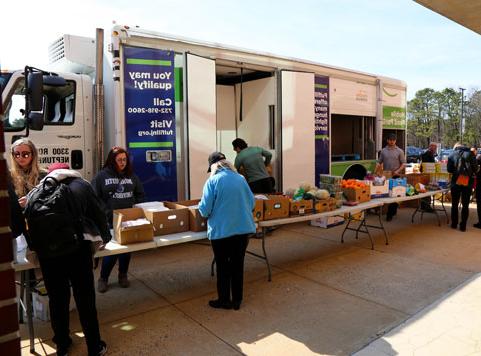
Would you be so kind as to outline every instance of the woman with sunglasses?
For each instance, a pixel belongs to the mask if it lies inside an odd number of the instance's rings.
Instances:
[[[108,219],[111,229],[113,221],[113,210],[118,209],[131,208],[134,204],[142,202],[144,197],[144,190],[139,178],[133,172],[132,165],[130,161],[128,152],[123,148],[115,146],[109,152],[105,163],[102,170],[96,175],[92,181],[92,185],[99,198],[106,203]],[[108,256],[103,257],[101,268],[100,277],[98,281],[98,292],[105,293],[108,288],[108,279],[112,270],[118,259],[119,265],[118,281],[121,288],[126,288],[130,285],[127,274],[131,255],[130,253]]]
[[[37,185],[42,178],[46,176],[47,172],[39,168],[38,159],[38,153],[36,148],[32,141],[26,138],[21,138],[13,143],[11,150],[11,158],[12,162],[10,172],[11,177],[14,190],[18,198],[18,202],[22,209],[25,207],[27,193]]]

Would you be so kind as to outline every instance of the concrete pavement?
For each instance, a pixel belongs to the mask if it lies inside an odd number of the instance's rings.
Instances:
[[[116,283],[116,274],[112,273],[112,287],[106,294],[96,294],[102,336],[108,344],[110,355],[305,355],[316,354],[339,355],[358,353],[362,355],[435,354],[465,355],[481,346],[481,282],[477,275],[481,270],[481,231],[472,227],[476,209],[471,209],[471,219],[467,233],[453,230],[444,222],[439,228],[433,215],[425,215],[422,223],[417,219],[411,224],[412,209],[403,208],[391,223],[385,223],[391,243],[386,246],[381,232],[374,229],[375,251],[370,250],[369,238],[361,236],[358,241],[348,232],[344,244],[340,243],[341,226],[327,230],[302,224],[288,225],[273,232],[266,238],[267,252],[273,267],[273,282],[267,282],[266,263],[250,255],[246,256],[244,302],[240,310],[213,310],[207,306],[208,300],[215,298],[215,278],[210,277],[211,247],[192,243],[167,247],[134,254],[129,274],[132,284],[129,289],[121,289]],[[36,351],[42,355],[54,354],[49,323],[36,321]],[[70,316],[74,342],[71,355],[85,355],[85,347],[75,310]],[[22,327],[22,354],[28,355],[28,339],[26,328]],[[261,248],[259,240],[251,240],[249,249],[259,252]]]

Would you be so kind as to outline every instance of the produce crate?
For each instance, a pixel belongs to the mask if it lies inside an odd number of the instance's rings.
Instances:
[[[267,195],[268,199],[264,201],[264,220],[270,220],[289,217],[289,198],[285,196],[281,195]]]
[[[304,215],[309,214],[312,212],[313,208],[313,202],[312,200],[308,200],[300,199],[302,200],[294,201],[290,200],[289,205],[289,215],[291,216]]]
[[[257,222],[262,221],[264,218],[264,200],[262,199],[256,199],[255,202],[255,206],[253,212],[254,221]]]
[[[371,199],[370,192],[370,188],[367,184],[366,187],[362,188],[343,188],[343,191],[347,201],[360,203],[370,201]]]
[[[411,174],[401,175],[401,177],[406,178],[407,184],[414,186],[418,183],[425,185],[429,184],[430,180],[430,174],[428,173],[415,173]]]
[[[323,212],[332,211],[336,209],[336,199],[334,198],[328,198],[330,199],[317,200],[315,204],[315,213],[321,213]]]

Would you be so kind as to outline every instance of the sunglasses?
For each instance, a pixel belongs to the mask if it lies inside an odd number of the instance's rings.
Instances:
[[[21,157],[24,158],[29,158],[32,154],[32,152],[27,151],[24,151],[20,152],[14,152],[14,157],[17,159]]]

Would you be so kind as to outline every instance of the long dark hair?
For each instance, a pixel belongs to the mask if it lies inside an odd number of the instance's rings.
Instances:
[[[115,160],[117,156],[118,155],[124,153],[126,154],[127,162],[126,166],[122,173],[126,175],[126,176],[130,176],[133,174],[133,170],[132,165],[130,161],[130,157],[128,152],[123,148],[118,146],[113,146],[115,147],[112,147],[108,154],[107,158],[103,166],[103,168],[109,168],[116,172],[117,172],[117,164]]]

